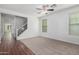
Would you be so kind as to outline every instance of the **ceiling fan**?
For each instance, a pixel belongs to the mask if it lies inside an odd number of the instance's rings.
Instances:
[[[45,4],[47,5],[43,5],[39,8],[35,8],[40,12],[38,12],[39,14],[45,11],[54,11],[54,8],[58,5],[54,4],[50,4],[52,5]]]

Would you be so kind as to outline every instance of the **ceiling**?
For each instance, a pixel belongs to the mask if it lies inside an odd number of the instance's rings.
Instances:
[[[36,8],[43,5],[44,4],[0,4],[0,8],[6,9],[9,10],[16,11],[16,12],[28,15],[34,15],[32,14],[36,15],[40,15],[36,12],[38,12],[38,10],[36,10]],[[57,8],[56,6],[55,11],[56,11],[66,8],[73,6],[73,4],[57,4]]]

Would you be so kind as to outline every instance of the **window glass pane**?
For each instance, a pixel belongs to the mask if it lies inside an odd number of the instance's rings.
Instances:
[[[79,13],[74,14],[70,15],[70,24],[74,24],[79,23]]]
[[[47,32],[47,27],[42,26],[44,27],[42,27],[42,32]]]
[[[71,25],[70,28],[70,34],[72,34],[79,35],[79,25]]]
[[[43,25],[41,26],[47,26],[47,20],[43,20],[43,24],[42,22]]]

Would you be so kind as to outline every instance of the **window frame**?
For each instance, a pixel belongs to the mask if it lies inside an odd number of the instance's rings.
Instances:
[[[47,32],[47,27],[48,27],[47,23],[47,19],[42,19],[42,32]],[[46,24],[45,25],[45,23],[46,23]]]

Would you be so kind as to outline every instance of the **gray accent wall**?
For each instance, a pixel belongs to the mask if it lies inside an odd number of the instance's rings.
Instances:
[[[27,24],[27,18],[22,17],[18,16],[11,15],[9,14],[5,14],[1,13],[1,20],[0,18],[1,22],[1,26],[0,24],[1,29],[0,32],[1,30],[0,34],[1,32],[0,36],[2,36],[3,38],[4,34],[4,24],[11,24],[12,26],[12,33],[13,37],[16,37],[18,32],[18,28],[19,29],[25,24]]]
[[[1,13],[0,15],[0,41],[1,39]]]

